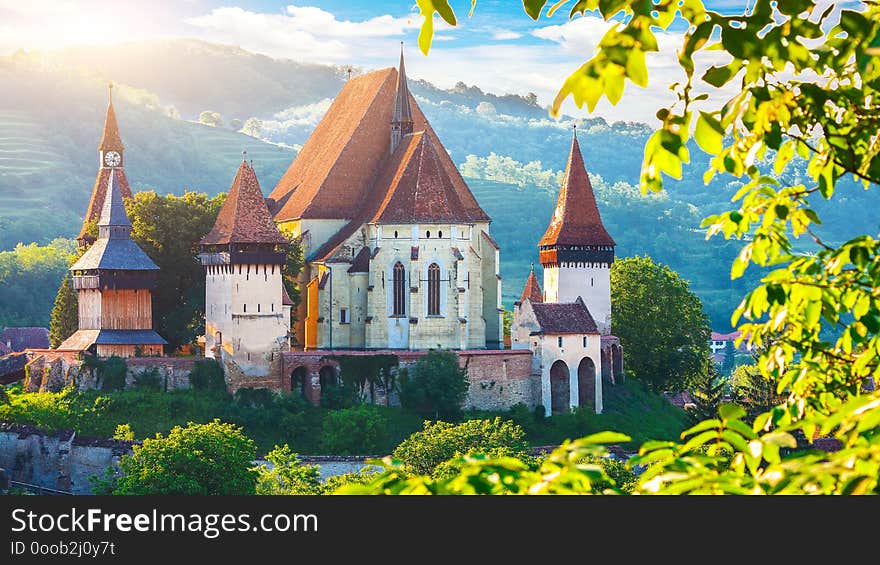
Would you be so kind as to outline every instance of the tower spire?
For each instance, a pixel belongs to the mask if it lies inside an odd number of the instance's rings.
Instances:
[[[403,45],[401,40],[401,48],[399,65],[397,90],[391,124],[391,152],[394,152],[404,136],[413,133],[413,121],[410,103],[410,96],[405,69]]]
[[[112,100],[112,94],[113,86],[111,82],[108,86],[108,102],[102,138],[98,147],[99,151],[104,152],[112,151],[121,152],[124,148],[119,131]]]

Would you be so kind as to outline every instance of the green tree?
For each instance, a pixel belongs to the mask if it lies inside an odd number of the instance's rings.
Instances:
[[[280,447],[276,445],[266,456],[269,465],[257,465],[257,479],[255,492],[259,495],[306,495],[323,494],[323,488],[318,467],[315,465],[303,464],[295,453],[286,444]]]
[[[431,350],[407,370],[401,370],[400,383],[400,399],[403,406],[419,413],[439,419],[456,419],[460,416],[469,385],[466,369],[459,367],[457,354],[450,351]]]
[[[732,341],[729,340],[725,342],[725,346],[723,352],[724,358],[721,365],[720,371],[721,375],[728,377],[731,375],[735,367],[735,361],[736,351]]]
[[[133,455],[123,456],[120,460],[121,475],[116,484],[114,494],[121,495],[243,495],[254,494],[258,475],[252,470],[252,462],[256,456],[256,445],[236,426],[215,420],[206,424],[189,423],[186,427],[175,426],[165,438],[160,433],[154,438],[145,439],[142,445],[133,445]]]
[[[361,404],[351,408],[331,411],[326,414],[323,421],[321,433],[321,448],[323,453],[329,453],[341,455],[353,455],[376,454],[386,444],[388,423],[384,413],[376,406],[365,404]]]
[[[406,473],[416,475],[431,475],[438,471],[443,474],[449,474],[450,468],[446,464],[471,453],[491,453],[496,456],[514,457],[526,461],[530,461],[529,448],[523,429],[512,421],[497,417],[492,420],[469,420],[457,425],[441,421],[424,421],[424,429],[413,434],[396,447],[392,454],[392,458],[399,461]]]
[[[0,327],[11,326],[37,326],[44,327],[49,324],[54,296],[53,289],[58,290],[74,255],[76,246],[74,241],[59,238],[44,246],[33,243],[26,245],[18,243],[12,251],[0,251]]]
[[[750,416],[754,417],[784,403],[785,396],[777,392],[777,386],[776,382],[764,376],[756,365],[741,365],[733,371],[731,379],[732,392],[736,402],[744,408]]]
[[[55,299],[49,327],[49,337],[51,347],[56,348],[65,340],[77,331],[79,322],[78,315],[78,299],[77,294],[72,287],[69,271],[63,278]]]
[[[706,361],[708,367],[704,375],[699,378],[694,389],[690,392],[693,399],[694,407],[689,412],[692,418],[697,422],[713,418],[717,414],[724,397],[726,385],[724,378],[718,372],[713,361],[710,359]]]
[[[259,138],[262,132],[263,124],[262,120],[252,117],[247,119],[243,125],[240,130],[243,133],[252,137]]]
[[[619,259],[613,263],[611,271],[612,303],[612,332],[620,338],[627,360],[627,374],[639,379],[656,392],[678,392],[689,387],[705,374],[706,367],[705,360],[709,355],[708,340],[711,332],[699,298],[691,292],[687,282],[667,266],[653,262],[649,256]]]
[[[153,318],[156,329],[169,343],[172,348],[191,343],[204,331],[205,289],[204,269],[195,258],[200,240],[212,227],[225,199],[225,192],[209,199],[205,193],[186,192],[183,196],[168,195],[160,196],[154,190],[135,193],[134,198],[125,202],[132,224],[132,239],[141,246],[160,269],[153,295]]]
[[[223,119],[221,114],[217,112],[213,111],[207,111],[207,110],[200,113],[198,121],[203,124],[213,127],[222,127],[223,123]]]

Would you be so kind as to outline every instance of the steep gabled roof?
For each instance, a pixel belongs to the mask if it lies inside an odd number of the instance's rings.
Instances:
[[[108,182],[107,196],[98,222],[99,230],[99,237],[79,259],[70,267],[69,271],[79,271],[99,269],[104,270],[124,270],[147,271],[158,270],[157,266],[137,244],[130,239],[131,224],[123,206],[120,186],[116,181],[115,171],[111,170]]]
[[[111,169],[107,168],[100,168],[97,175],[95,183],[93,187],[88,208],[83,220],[83,224],[77,239],[93,241],[92,237],[88,236],[87,231],[88,224],[92,221],[98,221],[105,202],[109,180],[111,172],[115,173],[116,181],[119,186],[121,194],[123,198],[133,198],[132,192],[124,172],[122,168]]]
[[[353,259],[351,265],[347,271],[349,273],[368,273],[369,271],[371,255],[371,251],[369,247],[363,247]]]
[[[201,239],[201,245],[223,245],[233,243],[248,243],[281,244],[287,243],[287,239],[281,234],[273,221],[260,188],[258,180],[252,166],[243,160],[231,185],[228,195],[211,231]]]
[[[376,197],[384,197],[370,222],[383,223],[467,223],[471,218],[460,200],[454,185],[441,164],[438,150],[430,135],[424,132],[417,132],[404,138],[376,185]]]
[[[543,301],[543,293],[534,271],[534,266],[532,268],[526,282],[520,301],[521,302],[528,298],[533,304],[542,303]]]
[[[547,335],[599,333],[595,321],[581,298],[579,296],[574,303],[533,303],[532,307],[543,334]]]
[[[550,223],[538,246],[614,246],[615,242],[603,226],[590,180],[585,168],[577,137],[573,136],[570,155],[555,209]]]
[[[270,195],[275,202],[274,217],[277,222],[302,218],[350,220],[360,218],[362,210],[384,199],[384,194],[375,197],[374,186],[394,158],[389,153],[392,121],[398,85],[398,71],[392,67],[354,78],[346,82],[327,112]],[[440,166],[447,175],[470,221],[489,221],[412,96],[408,95],[414,131],[424,131],[436,148]]]

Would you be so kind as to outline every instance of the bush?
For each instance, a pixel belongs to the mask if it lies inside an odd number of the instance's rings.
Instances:
[[[355,405],[357,401],[357,391],[353,382],[343,380],[341,383],[333,385],[327,386],[321,390],[321,397],[320,402],[322,407],[330,409],[342,409],[349,408]]]
[[[256,447],[253,441],[244,435],[240,427],[215,420],[207,424],[196,424],[191,422],[185,427],[175,426],[166,438],[157,433],[155,438],[145,440],[141,446],[133,445],[133,455],[122,457],[120,461],[121,474],[113,494],[124,495],[254,495],[257,476],[250,465],[256,456]]]
[[[287,444],[281,447],[276,445],[272,451],[268,453],[266,459],[272,466],[263,465],[257,466],[257,474],[256,495],[305,495],[322,494],[324,488],[320,480],[320,474],[317,465],[302,464],[299,460],[297,454],[291,451]]]
[[[222,366],[215,359],[204,359],[195,362],[192,370],[188,376],[191,387],[196,390],[205,391],[226,391],[226,384]]]
[[[324,453],[330,453],[340,455],[365,454],[378,454],[381,449],[387,442],[388,423],[385,414],[377,407],[371,405],[364,404],[351,408],[330,412],[325,416],[321,436],[321,448]]]
[[[268,408],[274,404],[277,396],[273,391],[267,388],[240,388],[235,393],[233,397],[235,402],[239,405],[254,408]]]
[[[127,365],[124,359],[114,355],[105,359],[89,356],[85,357],[85,366],[94,369],[100,389],[106,392],[124,390],[126,383]]]
[[[454,352],[433,350],[420,359],[408,370],[400,370],[400,399],[403,406],[419,413],[437,419],[456,420],[461,417],[463,403],[469,386],[466,370],[458,366],[458,356]]]
[[[329,476],[323,484],[324,494],[333,494],[338,489],[344,486],[351,485],[366,485],[379,475],[379,470],[371,467],[366,467],[356,472]]]
[[[393,452],[392,457],[401,461],[406,472],[410,474],[432,475],[436,472],[449,473],[454,465],[441,465],[451,460],[475,453],[491,453],[494,457],[507,456],[514,457],[531,464],[535,461],[529,454],[529,446],[525,439],[525,433],[522,428],[511,421],[496,417],[494,420],[472,420],[456,425],[440,421],[434,422],[424,421],[424,429],[413,434],[399,445]]]
[[[153,367],[134,376],[134,385],[136,389],[157,392],[164,389],[164,383],[157,367]]]

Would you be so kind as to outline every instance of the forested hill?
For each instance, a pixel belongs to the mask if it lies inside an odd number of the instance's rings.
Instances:
[[[126,44],[110,50],[84,47],[43,54],[18,53],[0,59],[0,83],[5,88],[0,104],[0,249],[11,249],[18,241],[47,243],[56,236],[74,236],[94,180],[109,79],[118,85],[113,95],[126,151],[126,170],[134,189],[179,193],[189,189],[214,194],[228,189],[244,148],[253,161],[265,193],[269,193],[323,114],[347,76],[346,68],[273,59],[234,47],[187,40]],[[708,158],[695,147],[683,179],[669,184],[668,194],[644,198],[636,188],[644,143],[652,131],[645,123],[608,123],[603,118],[550,120],[534,96],[496,95],[462,83],[447,91],[412,77],[411,90],[493,221],[491,229],[501,245],[505,305],[511,307],[538,252],[535,246],[549,220],[558,189],[557,177],[567,158],[574,122],[607,227],[618,242],[618,256],[648,253],[685,275],[703,300],[717,330],[726,330],[730,313],[742,297],[747,281],[730,282],[728,272],[737,244],[714,239],[707,243],[699,226],[701,218],[726,208],[741,183],[724,178],[705,187],[702,178]],[[833,210],[820,210],[825,220],[822,236],[833,241],[876,230],[877,223],[870,211],[877,207],[876,197],[849,184],[845,196]],[[213,112],[214,127],[196,122],[203,112]],[[250,119],[249,135],[237,132]],[[792,175],[806,179],[804,172],[796,167]]]

